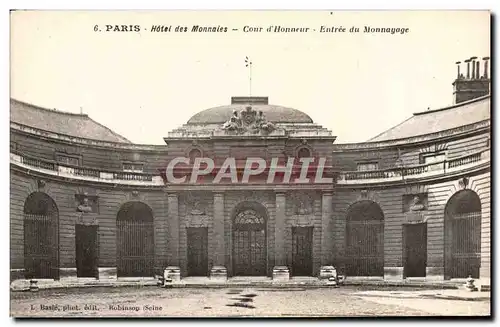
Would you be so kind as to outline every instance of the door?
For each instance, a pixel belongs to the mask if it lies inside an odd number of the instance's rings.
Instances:
[[[188,276],[208,276],[208,228],[187,228],[187,243],[188,265]]]
[[[264,229],[254,229],[240,230],[242,229],[233,231],[234,237],[234,274],[242,276],[266,276],[266,252],[265,243],[266,241]]]
[[[404,263],[404,277],[426,277],[427,253],[427,223],[420,223],[418,224],[410,224],[404,225],[403,234],[405,252]]]
[[[84,225],[78,224],[75,225],[76,247],[76,255],[77,277],[93,277],[98,278],[98,225]]]
[[[266,255],[267,251],[266,242],[266,224],[264,216],[257,210],[247,208],[240,211],[235,217],[233,227],[233,274],[243,276],[266,276],[267,272],[267,262]]]
[[[313,227],[292,227],[292,276],[312,276],[312,243]]]

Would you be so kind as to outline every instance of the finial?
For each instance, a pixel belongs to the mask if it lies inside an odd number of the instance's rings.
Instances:
[[[253,64],[251,60],[250,60],[248,56],[246,56],[245,59],[245,67],[248,67],[249,69],[249,97],[251,97],[252,93],[252,64]]]

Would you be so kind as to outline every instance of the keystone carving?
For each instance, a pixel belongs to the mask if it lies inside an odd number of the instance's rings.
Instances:
[[[464,177],[460,179],[458,183],[461,189],[466,189],[468,187],[469,183],[469,179],[468,177]]]

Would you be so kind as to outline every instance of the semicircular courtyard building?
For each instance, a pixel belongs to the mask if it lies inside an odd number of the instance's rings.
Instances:
[[[363,143],[337,144],[331,131],[314,122],[307,114],[299,110],[270,104],[267,97],[233,97],[230,104],[201,111],[165,137],[165,145],[134,144],[85,115],[46,109],[11,99],[10,140],[10,248],[11,279],[33,279],[153,277],[162,274],[166,267],[178,268],[182,277],[212,275],[273,277],[273,272],[280,271],[290,276],[318,276],[322,266],[334,266],[350,278],[390,280],[419,279],[430,281],[460,280],[471,276],[490,286],[490,78],[478,74],[474,76],[458,76],[454,83],[454,104],[448,107],[416,113],[407,120]],[[262,158],[267,166],[259,174],[244,176],[248,158]],[[214,170],[194,177],[193,166],[205,157],[213,162]],[[235,160],[226,167],[235,168],[234,174],[219,176],[229,157]],[[301,183],[285,182],[296,178],[309,180]],[[186,158],[175,165],[168,165],[176,158]],[[306,170],[299,163],[310,162]],[[290,167],[288,176],[283,167]]]

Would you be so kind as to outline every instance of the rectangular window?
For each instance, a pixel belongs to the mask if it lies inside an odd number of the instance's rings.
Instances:
[[[67,156],[69,155],[56,154],[56,161],[61,164],[65,165],[78,166],[80,165],[80,158],[76,156]]]
[[[440,162],[444,161],[446,159],[446,155],[444,152],[440,152],[438,153],[431,153],[421,154],[420,157],[420,163],[423,164],[429,164],[433,163]]]
[[[137,163],[123,163],[123,171],[126,172],[133,172],[142,173],[143,171],[143,164]]]
[[[363,162],[361,163],[357,163],[357,171],[371,171],[378,170],[379,168],[378,162]]]

